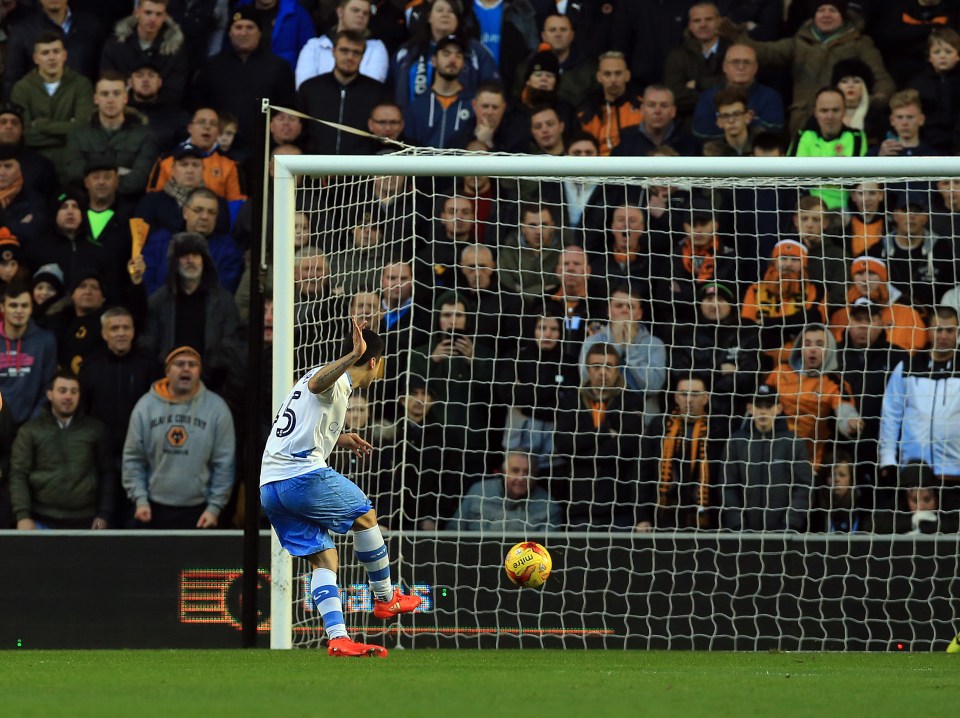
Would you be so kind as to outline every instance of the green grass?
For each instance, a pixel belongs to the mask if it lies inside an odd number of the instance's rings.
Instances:
[[[0,716],[33,716],[202,718],[255,716],[404,717],[418,714],[446,718],[465,716],[531,716],[601,718],[608,716],[695,716],[717,718],[728,716],[897,717],[955,715],[960,686],[960,654],[831,654],[520,650],[499,651],[395,650],[385,659],[331,659],[319,651],[177,651],[32,651],[0,653]]]

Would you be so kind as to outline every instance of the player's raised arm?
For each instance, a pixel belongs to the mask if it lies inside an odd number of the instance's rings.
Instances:
[[[335,361],[320,368],[310,379],[308,383],[308,389],[315,394],[319,394],[330,388],[348,368],[362,356],[366,349],[366,343],[363,338],[362,331],[367,324],[366,319],[359,323],[355,316],[353,322],[353,350]]]

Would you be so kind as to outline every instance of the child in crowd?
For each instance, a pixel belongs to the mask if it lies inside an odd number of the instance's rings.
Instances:
[[[926,118],[924,129],[925,141],[942,154],[955,154],[960,147],[957,140],[958,118],[960,111],[960,35],[952,28],[942,27],[932,30],[928,43],[928,57],[930,66],[910,82],[909,86],[917,90]]]

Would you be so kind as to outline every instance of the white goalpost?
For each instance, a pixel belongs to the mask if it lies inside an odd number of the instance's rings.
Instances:
[[[378,448],[367,464],[336,456],[337,467],[369,494],[384,523],[394,583],[425,598],[422,609],[396,623],[380,624],[368,616],[373,602],[350,542],[336,536],[347,630],[398,647],[923,650],[948,642],[959,630],[960,536],[953,528],[949,488],[881,468],[880,406],[894,364],[854,368],[847,327],[854,306],[864,306],[888,364],[925,351],[923,322],[932,322],[945,288],[960,287],[960,158],[573,158],[411,150],[374,156],[274,156],[272,246],[273,283],[273,411],[310,367],[338,356],[351,313],[384,329],[389,376],[355,400],[348,425]],[[270,648],[316,647],[324,639],[300,559],[292,559],[271,531]],[[752,452],[766,440],[751,433],[739,474],[730,469],[741,430],[754,422],[749,407],[763,384],[779,396],[782,426],[803,449],[790,461]],[[554,574],[542,590],[519,590],[502,576],[506,548],[522,539],[542,542],[553,554]],[[541,492],[539,503],[490,494],[512,452],[524,456]],[[746,304],[770,286],[800,288],[800,307],[773,308],[758,301],[758,319],[748,321]],[[643,330],[624,338],[611,328],[614,294],[638,303]],[[585,346],[614,346],[616,390],[595,379]],[[792,285],[766,272],[779,254],[802,253],[801,277]],[[802,330],[820,324],[820,357],[838,362],[812,370],[804,363]],[[724,337],[701,305],[707,297],[727,292],[738,322],[717,320]],[[751,517],[787,500],[782,528],[751,530]],[[914,253],[931,273],[896,289]],[[823,245],[807,245],[802,213],[814,213]],[[490,520],[467,520],[461,500],[468,493]],[[853,270],[883,266],[882,292]],[[586,265],[579,305],[572,246]],[[701,219],[716,236],[701,247],[694,236]],[[925,512],[913,504],[930,488],[938,506]],[[925,239],[914,248],[896,250],[900,235]],[[866,193],[880,192],[880,209],[861,208]],[[499,282],[487,291],[476,277],[489,269]],[[413,291],[412,301],[391,304],[391,292]],[[630,209],[640,210],[643,227],[629,226]],[[928,217],[922,228],[908,224],[915,213]],[[853,475],[844,494],[841,464]],[[692,274],[689,294],[677,272]],[[542,337],[555,325],[556,345]]]

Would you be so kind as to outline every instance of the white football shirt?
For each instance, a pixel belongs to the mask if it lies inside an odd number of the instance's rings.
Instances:
[[[262,460],[260,485],[295,477],[328,466],[327,459],[333,450],[342,430],[352,385],[349,375],[345,373],[328,389],[320,394],[313,394],[308,387],[308,382],[319,368],[310,371],[301,378],[288,395],[277,416],[267,441]]]

